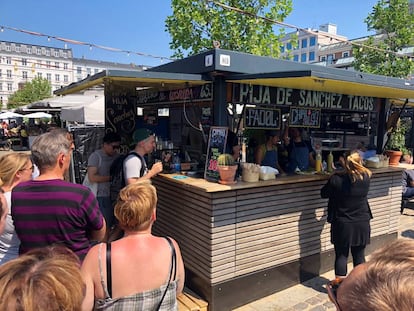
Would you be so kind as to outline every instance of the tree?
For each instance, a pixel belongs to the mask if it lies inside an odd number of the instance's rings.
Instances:
[[[213,48],[213,41],[218,42],[221,48],[254,54],[259,55],[276,57],[280,56],[280,40],[284,33],[284,29],[280,29],[279,34],[276,35],[273,23],[254,16],[263,16],[269,19],[282,22],[292,11],[292,0],[222,0],[221,3],[247,11],[251,16],[224,8],[209,0],[171,0],[173,15],[166,17],[166,29],[172,37],[170,48],[175,51],[173,57],[182,58],[184,54],[191,55]]]
[[[409,5],[408,0],[381,0],[374,6],[372,11],[365,20],[369,31],[376,30],[377,34],[369,37],[367,41],[363,42],[363,46],[354,45],[353,51],[355,59],[353,66],[357,70],[364,72],[402,78],[407,78],[412,72],[414,67],[410,57],[402,55],[402,49],[411,45],[414,37],[414,15],[409,12]]]
[[[10,95],[7,106],[8,109],[14,108],[31,103],[32,102],[44,99],[50,97],[52,89],[50,83],[47,79],[36,77],[31,81],[26,83],[23,88]]]

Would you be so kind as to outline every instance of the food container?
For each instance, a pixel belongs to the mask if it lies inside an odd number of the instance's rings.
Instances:
[[[259,178],[260,166],[253,163],[242,163],[242,181],[247,182],[255,182],[259,181]]]
[[[260,180],[269,180],[276,179],[276,175],[273,173],[264,173],[260,172],[259,176]]]
[[[280,173],[278,171],[278,170],[272,167],[266,166],[262,166],[260,167],[260,171],[259,178],[262,180],[271,180],[276,178],[276,174]]]

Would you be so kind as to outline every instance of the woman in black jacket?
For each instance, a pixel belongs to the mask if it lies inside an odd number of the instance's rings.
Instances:
[[[344,278],[347,274],[347,261],[350,248],[352,254],[354,267],[366,261],[364,252],[366,245],[370,243],[370,222],[372,215],[368,202],[367,196],[370,184],[371,171],[366,168],[362,165],[362,159],[360,155],[357,151],[353,151],[346,159],[344,165],[344,170],[336,173],[331,176],[327,183],[321,190],[321,194],[322,198],[329,198],[328,205],[328,220],[331,224],[331,243],[334,244],[335,254],[335,274],[337,278]]]

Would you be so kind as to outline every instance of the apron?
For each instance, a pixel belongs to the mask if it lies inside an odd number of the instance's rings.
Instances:
[[[309,167],[309,150],[307,146],[305,144],[300,146],[295,146],[295,143],[293,143],[292,148],[291,154],[289,156],[289,172],[294,172],[296,168],[298,168],[302,171],[306,171]]]
[[[277,169],[276,163],[278,162],[278,156],[277,149],[267,150],[266,148],[265,156],[261,164],[263,166],[269,166],[274,168]]]

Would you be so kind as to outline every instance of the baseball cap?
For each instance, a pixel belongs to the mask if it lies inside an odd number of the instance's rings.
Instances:
[[[134,143],[139,143],[139,142],[144,140],[153,135],[153,132],[148,129],[144,128],[142,128],[134,131],[133,136]]]

